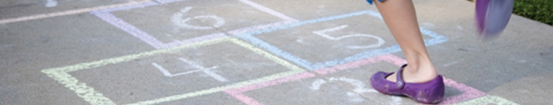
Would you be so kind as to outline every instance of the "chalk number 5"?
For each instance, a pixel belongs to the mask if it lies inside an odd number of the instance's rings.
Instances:
[[[313,33],[325,38],[331,40],[335,41],[340,40],[347,38],[359,38],[364,37],[369,38],[373,38],[377,40],[377,42],[373,44],[364,46],[357,45],[347,46],[347,48],[354,49],[359,49],[372,48],[376,48],[382,46],[385,42],[383,39],[377,36],[366,34],[351,34],[338,37],[336,37],[326,34],[327,32],[336,31],[346,28],[349,25],[344,25],[336,27],[322,30],[313,31]]]

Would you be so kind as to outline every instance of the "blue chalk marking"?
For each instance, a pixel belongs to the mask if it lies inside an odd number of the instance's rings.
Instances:
[[[398,52],[402,49],[397,45],[393,45],[388,47],[377,49],[370,50],[347,57],[343,59],[336,59],[328,61],[322,62],[312,63],[306,60],[299,57],[295,56],[272,45],[260,39],[255,37],[255,35],[261,35],[259,34],[269,33],[278,30],[288,29],[308,24],[312,24],[322,22],[334,20],[346,18],[355,16],[366,15],[372,16],[376,18],[382,19],[381,15],[377,12],[370,10],[366,10],[368,11],[363,11],[355,12],[347,14],[339,15],[308,20],[272,28],[269,28],[253,32],[241,34],[236,36],[249,42],[274,54],[297,64],[307,69],[311,70],[315,70],[336,65],[341,64],[349,63],[350,62],[368,58],[385,54]],[[449,39],[444,36],[434,32],[421,27],[420,29],[422,34],[432,37],[431,39],[425,39],[424,41],[426,46],[433,45],[445,42]]]
[[[295,56],[287,52],[281,50],[276,47],[269,44],[265,42],[260,39],[253,37],[251,34],[247,35],[241,34],[243,35],[238,35],[238,37],[247,41],[248,41],[253,44],[274,54],[297,64],[309,70],[314,69],[310,67],[311,63],[305,60]]]

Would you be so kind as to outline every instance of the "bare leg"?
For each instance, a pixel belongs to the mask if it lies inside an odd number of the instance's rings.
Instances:
[[[425,82],[435,78],[438,74],[431,61],[428,54],[425,46],[423,40],[417,21],[415,9],[413,4],[411,0],[387,0],[383,2],[377,2],[375,3],[385,22],[387,26],[393,35],[395,39],[400,46],[407,60],[408,64],[403,73],[403,79],[407,82],[416,83]],[[395,73],[392,75],[385,79],[396,82],[396,75]]]

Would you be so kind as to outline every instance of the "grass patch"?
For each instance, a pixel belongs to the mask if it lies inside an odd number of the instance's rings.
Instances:
[[[527,18],[542,22],[546,24],[553,25],[553,0],[515,0],[513,13]]]

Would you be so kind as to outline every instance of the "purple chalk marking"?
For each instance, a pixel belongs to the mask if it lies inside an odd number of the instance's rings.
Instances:
[[[119,18],[110,13],[115,11],[128,10],[136,8],[141,8],[163,4],[172,3],[186,0],[159,0],[156,2],[147,2],[135,5],[126,6],[115,8],[105,9],[101,10],[93,11],[91,13],[105,21],[121,29],[135,37],[136,37],[153,47],[157,49],[169,48],[185,44],[193,43],[198,42],[220,38],[229,37],[224,33],[216,33],[193,38],[189,39],[181,40],[177,40],[172,42],[166,43],[162,42],[153,36],[147,33]],[[265,7],[255,3],[248,0],[239,0],[239,1],[265,12],[277,17],[283,19],[283,21],[268,24],[249,27],[229,31],[229,34],[236,35],[267,28],[278,26],[295,22],[298,21],[287,16]]]
[[[207,35],[202,36],[184,40],[176,41],[167,44],[160,41],[156,38],[143,31],[119,18],[110,13],[95,13],[94,15],[111,24],[132,35],[132,36],[136,37],[145,42],[151,46],[157,49],[160,49],[174,47],[180,45],[188,44],[208,40],[227,37],[224,33],[218,33]]]
[[[125,6],[114,8],[105,9],[93,11],[91,11],[92,14],[101,13],[107,13],[115,11],[127,10],[137,8],[142,8],[150,6],[159,5],[158,3],[150,1],[151,2],[147,2],[134,5]]]
[[[139,4],[134,5],[124,6],[116,8],[103,9],[103,10],[92,11],[91,13],[104,13],[111,12],[115,11],[128,10],[136,8],[142,8],[151,6],[160,5],[160,3],[163,4],[172,3],[182,1],[188,1],[186,0],[156,0],[152,1]],[[155,2],[156,1],[158,2]]]
[[[136,37],[145,42],[153,47],[158,49],[162,48],[163,44],[163,43],[156,38],[141,30],[126,22],[125,21],[118,18],[112,14],[108,13],[95,13],[93,14],[105,21],[130,34]]]

